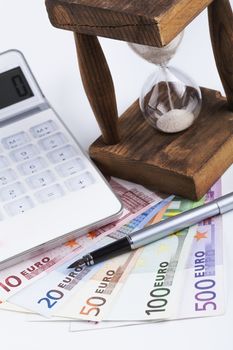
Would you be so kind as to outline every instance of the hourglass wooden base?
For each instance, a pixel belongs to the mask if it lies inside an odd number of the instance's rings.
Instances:
[[[226,100],[219,92],[207,89],[202,89],[203,99],[203,107],[199,117],[192,127],[185,131],[175,134],[163,134],[148,125],[141,113],[137,100],[119,119],[119,128],[120,142],[115,145],[106,145],[101,137],[92,144],[89,150],[92,158],[104,173],[142,184],[153,189],[169,193],[174,193],[193,200],[197,200],[204,195],[230,165],[233,161],[233,112],[228,111]]]

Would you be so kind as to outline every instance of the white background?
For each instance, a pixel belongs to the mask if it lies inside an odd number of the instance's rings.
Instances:
[[[34,350],[51,348],[56,349],[102,349],[106,348],[117,349],[129,347],[135,350],[143,348],[178,349],[222,349],[227,350],[233,348],[233,336],[232,332],[233,310],[232,294],[233,290],[232,271],[233,262],[232,253],[233,244],[231,219],[233,215],[229,214],[224,217],[225,225],[226,250],[225,255],[227,268],[227,310],[224,316],[214,318],[167,322],[153,325],[139,326],[110,330],[76,333],[68,333],[68,325],[55,323],[31,323],[26,321],[23,315],[0,311],[0,345],[8,350],[17,348]],[[99,134],[99,129],[89,105],[83,90],[77,65],[75,49],[72,33],[53,28],[49,22],[43,0],[0,0],[0,52],[13,48],[21,50],[24,54],[45,95],[55,109],[75,135],[82,146],[87,149]],[[223,91],[214,62],[209,36],[206,10],[187,27],[181,47],[171,64],[190,74],[199,85]],[[122,113],[139,95],[141,87],[147,77],[154,69],[153,65],[149,64],[138,57],[129,49],[126,43],[105,39],[100,39],[111,69],[115,85],[119,112]],[[233,189],[232,179],[233,169],[230,169],[223,178],[225,190],[229,192]]]

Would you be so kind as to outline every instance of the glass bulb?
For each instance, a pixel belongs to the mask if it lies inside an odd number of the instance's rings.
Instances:
[[[144,45],[136,44],[132,43],[128,43],[129,46],[135,53],[148,62],[152,63],[156,65],[166,65],[173,57],[177,51],[178,47],[179,47],[184,35],[184,31],[182,31],[179,35],[172,40],[169,44],[161,48]]]
[[[172,67],[168,67],[169,62],[175,54],[183,38],[183,31],[167,45],[161,48],[147,46],[129,43],[130,48],[141,57],[149,62],[159,66],[158,72],[154,74],[148,79],[143,87],[140,98],[140,107],[145,118],[149,124],[163,132],[168,133],[173,133],[182,131],[190,127],[198,116],[200,112],[202,102],[201,91],[194,81],[184,73],[179,70]]]
[[[172,67],[161,66],[157,74],[154,74],[148,79],[143,87],[140,99],[140,107],[147,122],[155,128],[166,133],[174,133],[182,131],[190,127],[198,116],[201,109],[201,93],[200,89],[191,78],[179,70]]]

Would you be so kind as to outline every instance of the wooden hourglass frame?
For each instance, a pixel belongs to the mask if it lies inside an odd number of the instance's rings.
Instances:
[[[229,0],[90,0],[46,0],[46,5],[50,20],[54,26],[74,32],[80,70],[84,87],[102,134],[90,147],[89,152],[91,157],[104,173],[142,184],[150,188],[196,200],[203,196],[213,184],[233,162],[233,14]],[[226,98],[216,91],[202,88],[202,94],[203,102],[201,114],[197,120],[188,130],[175,134],[163,134],[148,125],[142,115],[137,100],[119,119],[114,88],[110,71],[97,36],[101,36],[151,46],[162,47],[166,45],[180,33],[206,6],[208,10],[210,32],[215,59],[219,74],[226,94]]]

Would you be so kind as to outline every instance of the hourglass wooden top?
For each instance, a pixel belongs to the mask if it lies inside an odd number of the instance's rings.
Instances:
[[[46,4],[51,22],[55,26],[80,33],[101,36],[131,42],[161,47],[167,44],[179,33],[203,10],[214,0],[116,0],[46,0]]]

